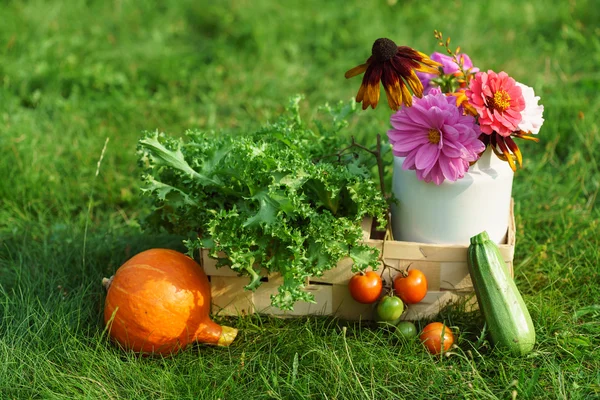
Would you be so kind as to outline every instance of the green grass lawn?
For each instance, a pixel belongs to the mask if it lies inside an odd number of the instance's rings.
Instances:
[[[583,399],[600,398],[600,136],[598,115],[600,111],[600,8],[595,0],[470,2],[466,1],[219,1],[10,1],[0,2],[0,348],[0,399],[147,398],[174,399],[306,398],[349,399],[356,398]],[[255,129],[280,114],[292,94],[303,93],[302,111],[309,120],[321,104],[348,100],[356,94],[361,79],[344,80],[344,71],[366,60],[373,40],[383,36],[428,53],[439,50],[432,30],[439,29],[484,69],[504,70],[519,81],[534,87],[546,109],[540,144],[522,143],[525,164],[515,177],[514,192],[517,232],[514,276],[534,319],[538,340],[534,353],[520,359],[491,348],[481,335],[482,317],[449,308],[436,318],[460,329],[458,349],[442,360],[428,355],[417,342],[405,343],[396,334],[324,318],[281,320],[265,317],[217,320],[240,329],[240,335],[229,349],[194,346],[171,358],[141,358],[121,351],[107,340],[101,318],[104,296],[101,279],[112,274],[130,255],[155,246],[184,250],[180,237],[150,234],[139,227],[147,209],[140,197],[136,145],[142,130],[161,130],[178,136],[188,128],[211,130],[220,135]],[[388,129],[390,111],[383,102],[377,109],[358,114],[346,132],[369,144]],[[97,176],[98,160],[109,139]]]

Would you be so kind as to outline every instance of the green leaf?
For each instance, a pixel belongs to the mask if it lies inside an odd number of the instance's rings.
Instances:
[[[565,338],[566,341],[573,345],[577,346],[586,347],[590,347],[592,344],[589,338],[588,338],[584,336],[573,336],[575,337]]]
[[[353,160],[347,165],[348,171],[351,175],[359,176],[363,176],[367,177],[370,173],[367,171],[359,158],[357,158]]]
[[[250,267],[246,266],[245,268],[244,266],[244,270],[250,277],[250,283],[244,287],[247,289],[252,291],[256,290],[261,283],[260,281],[261,277],[250,265]]]
[[[593,304],[595,305],[591,305],[583,307],[576,311],[575,312],[573,317],[575,321],[586,315],[591,314],[595,314],[595,316],[600,316],[600,304]]]
[[[324,207],[335,215],[337,213],[340,199],[336,192],[329,191],[323,182],[316,179],[312,179],[308,180],[304,186],[307,192],[310,196],[315,198],[316,202],[316,205]]]
[[[278,177],[275,181],[276,184],[283,185],[292,190],[297,191],[302,187],[309,177],[309,173],[301,169],[292,173],[288,173],[284,175]]]
[[[312,240],[310,240],[307,252],[307,258],[309,263],[314,266],[314,269],[320,272],[330,269],[332,261],[328,255],[323,245]]]
[[[373,268],[373,269],[377,269],[377,263],[374,263],[374,255],[377,256],[377,250],[368,246],[363,245],[351,247],[349,256],[353,260],[354,264],[352,268],[354,272],[361,270],[365,270],[369,266]]]
[[[221,185],[220,181],[199,173],[192,169],[185,159],[179,145],[176,150],[171,150],[160,143],[158,131],[154,133],[139,141],[140,145],[145,148],[155,164],[170,167],[182,172],[196,180],[199,183],[205,185]]]
[[[147,184],[146,187],[142,188],[142,192],[154,192],[158,199],[163,200],[167,200],[167,196],[172,204],[177,207],[187,205],[192,206],[196,203],[191,199],[189,195],[181,190],[172,186],[156,180],[151,175],[145,178]]]
[[[276,220],[277,213],[280,209],[279,204],[277,201],[270,197],[268,191],[261,191],[250,198],[251,200],[255,200],[259,202],[259,211],[253,216],[249,218],[244,222],[243,227],[251,227],[262,224],[273,224]]]

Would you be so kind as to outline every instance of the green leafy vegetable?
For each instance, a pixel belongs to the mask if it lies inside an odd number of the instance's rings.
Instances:
[[[255,132],[233,136],[195,131],[186,131],[186,140],[173,138],[158,132],[147,133],[139,142],[138,152],[143,169],[144,193],[153,200],[153,213],[148,219],[151,226],[191,237],[185,242],[191,254],[201,248],[207,248],[211,257],[218,258],[218,266],[227,266],[250,279],[246,289],[255,290],[260,284],[260,269],[281,274],[283,281],[271,304],[282,309],[291,309],[297,300],[314,301],[312,294],[303,290],[307,278],[321,275],[344,257],[352,257],[355,271],[377,266],[378,250],[362,244],[361,220],[367,216],[375,216],[381,225],[385,225],[387,205],[370,171],[374,163],[371,156],[358,147],[344,146],[344,139],[338,132],[347,125],[345,118],[354,111],[353,103],[335,108],[325,107],[333,119],[329,129],[321,120],[316,124],[319,130],[315,132],[303,124],[299,115],[299,98],[294,98],[285,115]]]

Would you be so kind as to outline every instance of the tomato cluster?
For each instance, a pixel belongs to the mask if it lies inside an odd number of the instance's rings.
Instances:
[[[393,289],[387,294],[382,297],[383,289],[383,282],[381,277],[378,273],[371,271],[358,273],[351,278],[348,285],[350,293],[354,300],[360,303],[367,304],[371,304],[379,301],[377,308],[377,319],[383,321],[399,320],[406,308],[405,305],[416,304],[423,300],[427,293],[427,279],[421,270],[413,269],[411,270],[403,271],[394,277],[393,282]]]
[[[379,273],[371,271],[358,273],[351,278],[348,285],[350,293],[354,300],[363,304],[372,304],[376,302],[375,315],[376,321],[384,326],[393,326],[401,336],[407,339],[411,339],[417,336],[417,328],[411,321],[401,321],[402,316],[409,305],[421,302],[425,298],[428,289],[426,276],[419,269],[409,269],[399,272],[394,278],[392,284],[388,291],[384,294],[384,283]],[[425,326],[419,335],[419,339],[430,353],[436,355],[448,351],[454,342],[454,337],[451,329],[442,323],[434,322]]]

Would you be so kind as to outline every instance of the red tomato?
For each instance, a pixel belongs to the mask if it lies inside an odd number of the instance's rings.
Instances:
[[[365,273],[358,273],[351,278],[348,285],[351,296],[358,302],[365,304],[375,303],[379,297],[382,291],[383,284],[380,275],[373,271],[369,271]]]
[[[424,274],[420,270],[410,269],[407,276],[400,274],[395,277],[393,283],[395,294],[408,304],[415,304],[421,301],[427,293],[427,280]]]
[[[434,322],[426,325],[419,337],[422,342],[430,353],[436,355],[442,353],[442,347],[444,352],[448,351],[454,342],[454,337],[450,328],[439,322]]]

